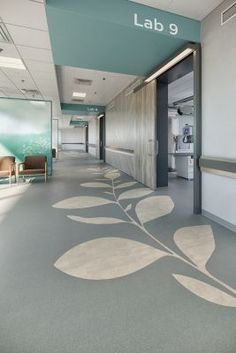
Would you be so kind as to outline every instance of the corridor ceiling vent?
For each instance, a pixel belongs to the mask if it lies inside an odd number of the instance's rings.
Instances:
[[[38,90],[34,89],[21,89],[21,92],[24,94],[35,95],[39,95],[40,93]]]
[[[10,35],[5,25],[3,24],[5,23],[0,22],[0,42],[7,43],[12,43],[12,40]]]
[[[163,65],[161,65],[152,73],[146,78],[144,82],[147,83],[151,82],[152,81],[160,76],[167,71],[180,62],[186,58],[195,51],[195,48],[194,47],[190,45],[189,47],[186,47],[182,49],[179,53],[171,59],[163,63]]]
[[[74,83],[80,85],[91,86],[92,84],[92,80],[87,79],[75,78],[74,81]]]
[[[84,101],[84,99],[83,98],[79,98],[78,96],[78,98],[74,97],[71,99],[71,101],[83,103]]]
[[[235,15],[236,17],[236,0],[235,2],[224,10],[221,14],[221,25],[223,25],[227,22],[231,20]]]

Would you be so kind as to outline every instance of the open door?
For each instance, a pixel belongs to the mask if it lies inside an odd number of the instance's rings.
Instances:
[[[105,163],[105,115],[99,119],[99,159],[104,161]]]
[[[88,124],[85,129],[86,129],[85,134],[85,152],[88,153],[89,143],[88,139],[89,137],[89,124]]]
[[[168,187],[169,177],[170,173],[175,172],[177,177],[189,181],[188,186],[192,184],[192,197],[193,213],[197,214],[201,213],[201,173],[199,165],[199,160],[201,156],[201,49],[199,45],[193,45],[193,52],[183,60],[169,68],[160,75],[157,80],[157,111],[156,138],[158,142],[158,150],[156,168],[156,183],[157,187]],[[184,88],[183,92],[186,96],[182,97],[178,96],[176,91],[175,100],[170,101],[170,92],[171,88],[176,87],[176,82],[180,81],[187,83],[190,77],[191,81],[191,90],[189,86]],[[167,132],[170,131],[170,125],[173,128],[171,134]],[[175,116],[170,115],[176,110]],[[181,122],[176,125],[178,118]],[[172,141],[172,149],[169,148]],[[175,57],[175,54],[169,61]]]

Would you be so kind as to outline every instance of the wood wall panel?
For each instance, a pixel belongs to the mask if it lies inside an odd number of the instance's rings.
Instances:
[[[126,95],[127,90],[118,95],[108,106],[106,110],[106,146],[126,150],[133,151],[135,155],[128,157],[118,151],[114,153],[107,153],[106,161],[113,166],[124,171],[142,183],[154,189],[156,186],[156,169],[155,146],[156,116],[156,83],[152,82],[137,92]]]
[[[124,153],[110,150],[111,149],[106,149],[106,162],[114,166],[125,173],[134,177],[135,175],[134,155]]]
[[[156,82],[154,81],[140,90],[136,94],[136,131],[135,154],[135,178],[139,181],[155,190],[156,186],[156,169],[155,146],[156,124]]]

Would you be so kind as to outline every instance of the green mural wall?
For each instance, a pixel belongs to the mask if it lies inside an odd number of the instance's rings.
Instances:
[[[9,155],[14,155],[16,158],[16,162],[22,162],[25,155],[46,155],[48,159],[48,170],[50,176],[52,172],[52,158],[51,154],[52,144],[51,138],[52,134],[51,119],[51,102],[47,101],[38,101],[19,99],[0,98],[0,156]]]

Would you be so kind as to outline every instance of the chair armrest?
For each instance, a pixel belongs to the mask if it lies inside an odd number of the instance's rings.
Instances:
[[[18,163],[17,166],[17,171],[20,171],[20,166],[24,166],[26,164],[24,163]],[[23,167],[23,169],[24,169],[24,168]]]
[[[12,174],[15,170],[15,163],[11,163],[9,167],[9,172],[11,176]]]
[[[45,165],[45,173],[47,173],[48,169],[48,165],[46,160]]]

